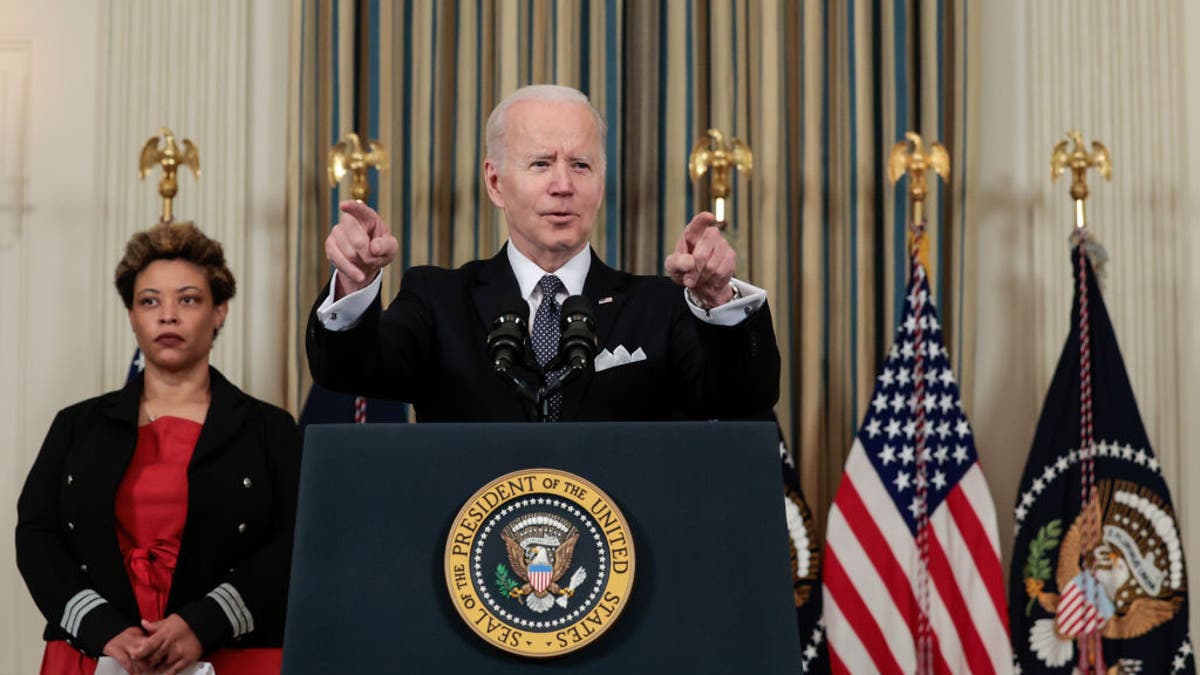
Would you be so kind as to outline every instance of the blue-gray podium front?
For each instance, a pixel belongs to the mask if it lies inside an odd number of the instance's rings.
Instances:
[[[522,673],[553,669],[581,673],[795,673],[801,663],[779,472],[778,441],[773,423],[662,423],[334,425],[309,427],[305,443],[284,652],[284,673]],[[445,541],[457,512],[476,490],[505,473],[530,468],[552,468],[576,474],[601,487],[625,514],[637,550],[635,577],[627,606],[611,629],[583,649],[555,658],[535,660],[503,652],[478,637],[459,617],[447,592],[443,569]]]

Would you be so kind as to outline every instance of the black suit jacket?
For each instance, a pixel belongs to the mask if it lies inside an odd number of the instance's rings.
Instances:
[[[188,468],[188,512],[165,614],[178,613],[188,623],[207,653],[231,642],[240,647],[281,647],[297,494],[300,444],[295,422],[289,413],[246,395],[211,368],[211,404]],[[123,388],[68,407],[57,414],[19,497],[16,542],[18,566],[39,609],[48,620],[44,635],[47,640],[63,639],[93,658],[100,656],[106,643],[125,628],[138,625],[141,618],[118,544],[113,501],[136,447],[138,409],[144,379],[140,376]],[[253,629],[233,641],[234,627],[219,603],[206,595],[225,582],[236,589],[253,619]],[[108,602],[88,611],[72,636],[61,625],[70,599],[90,588]]]
[[[310,315],[306,341],[312,376],[323,386],[346,393],[411,401],[420,421],[527,421],[535,418],[532,406],[519,400],[494,373],[486,348],[486,337],[506,298],[521,296],[504,248],[494,258],[470,262],[456,270],[418,266],[405,272],[396,298],[385,311],[378,297],[354,328],[343,332],[326,331],[315,315],[328,290],[318,298]],[[647,359],[585,375],[565,387],[561,421],[698,419],[742,417],[767,413],[778,398],[780,363],[768,307],[764,306],[733,328],[707,324],[690,313],[681,288],[666,277],[632,275],[609,268],[594,253],[582,293],[593,303],[601,349],[642,349]]]

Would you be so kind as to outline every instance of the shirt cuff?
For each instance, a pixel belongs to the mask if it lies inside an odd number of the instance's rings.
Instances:
[[[342,332],[352,329],[360,320],[380,292],[382,281],[382,274],[377,273],[374,280],[363,288],[334,301],[338,271],[335,270],[331,278],[329,293],[317,310],[317,318],[325,329],[334,332]]]
[[[724,326],[733,326],[739,324],[761,307],[767,301],[767,292],[763,289],[734,278],[731,282],[739,293],[739,297],[723,305],[707,310],[694,303],[686,289],[684,289],[685,300],[694,315],[699,319],[710,324]]]

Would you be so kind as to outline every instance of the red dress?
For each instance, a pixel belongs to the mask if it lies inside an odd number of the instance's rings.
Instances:
[[[188,492],[187,471],[202,425],[193,421],[175,417],[161,417],[140,428],[134,455],[116,494],[115,512],[119,545],[142,618],[152,622],[163,619],[187,514]],[[279,647],[249,649],[221,649],[206,657],[218,675],[256,675],[281,672],[282,651]],[[47,642],[40,675],[93,675],[98,663],[61,641]]]

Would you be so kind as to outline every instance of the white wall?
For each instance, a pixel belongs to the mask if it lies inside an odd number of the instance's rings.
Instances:
[[[100,300],[93,291],[98,272],[93,265],[96,217],[94,192],[95,102],[94,69],[97,5],[60,0],[38,3],[0,1],[0,218],[0,402],[0,675],[36,673],[41,651],[40,622],[16,570],[12,546],[16,498],[28,466],[55,411],[68,402],[96,393],[102,380],[94,337]]]
[[[1196,387],[1200,294],[1194,267],[1200,172],[1188,166],[1188,157],[1200,157],[1200,134],[1187,125],[1200,109],[1200,49],[1194,44],[1200,11],[1195,3],[1070,0],[973,3],[977,64],[973,72],[976,148],[968,185],[974,185],[972,215],[979,229],[979,312],[972,420],[977,429],[977,441],[998,508],[1006,570],[1011,558],[1014,498],[1045,393],[1068,332],[1072,280],[1067,239],[1074,221],[1068,178],[1051,185],[1049,171],[1051,148],[1072,127],[1107,145],[1115,159],[1112,183],[1090,175],[1089,225],[1110,252],[1104,293],[1146,427],[1174,499],[1193,573],[1200,564],[1200,501],[1186,491],[1200,479],[1200,462],[1190,450],[1200,438],[1200,391]],[[1200,603],[1191,602],[1193,625]]]
[[[134,344],[110,278],[128,235],[153,223],[158,216],[157,180],[136,181],[136,159],[142,143],[164,123],[199,145],[203,175],[199,182],[183,175],[175,212],[222,240],[240,285],[228,325],[216,347],[213,362],[250,393],[278,404],[283,402],[285,193],[289,7],[287,0],[262,1],[109,0],[105,2],[0,0],[0,657],[0,675],[35,674],[40,663],[42,622],[16,571],[12,546],[16,498],[53,414],[64,405],[121,385]]]

